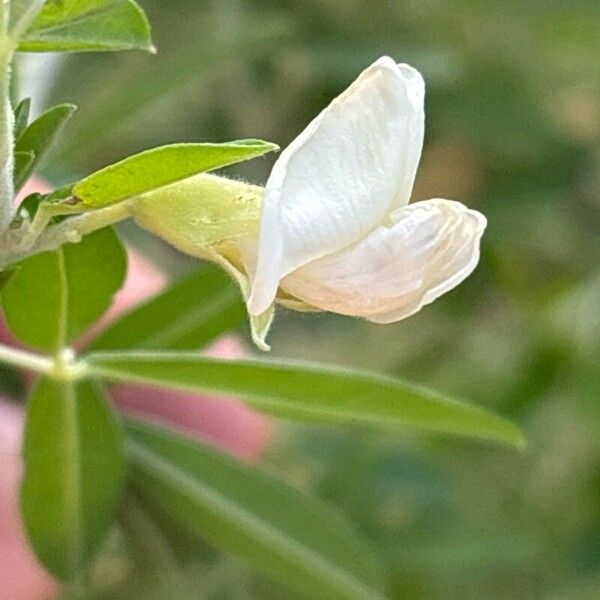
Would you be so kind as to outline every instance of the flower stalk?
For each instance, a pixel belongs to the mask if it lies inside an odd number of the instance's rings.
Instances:
[[[11,239],[10,231],[5,241],[5,248],[0,257],[0,270],[21,260],[40,253],[54,250],[67,243],[77,243],[86,235],[103,228],[117,223],[132,216],[132,208],[135,198],[126,201],[100,209],[92,210],[72,217],[64,221],[41,230],[37,227],[25,231],[22,239]],[[56,210],[52,212],[53,216],[57,214]]]

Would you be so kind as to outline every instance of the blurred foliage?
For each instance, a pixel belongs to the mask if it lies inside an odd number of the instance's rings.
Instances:
[[[600,585],[600,196],[600,5],[595,0],[456,0],[396,1],[324,0],[144,0],[159,50],[157,58],[138,53],[60,58],[47,102],[74,99],[82,107],[70,125],[71,141],[47,170],[48,178],[62,183],[146,147],[174,141],[217,141],[255,136],[285,145],[364,67],[382,53],[413,64],[424,73],[428,86],[426,147],[414,195],[417,200],[438,195],[461,200],[489,217],[481,266],[464,285],[408,321],[382,327],[339,317],[280,314],[272,341],[275,354],[370,368],[401,375],[492,407],[523,425],[530,441],[525,457],[478,444],[412,436],[401,439],[350,430],[283,428],[268,462],[294,482],[342,507],[380,548],[394,580],[393,598],[597,598]],[[205,548],[186,549],[181,560],[164,561],[164,572],[130,566],[118,548],[99,566],[109,598],[281,598],[283,593],[251,575],[243,566]],[[128,227],[129,236],[171,272],[182,268],[182,259]],[[265,182],[272,159],[266,157],[230,171],[255,182]],[[152,581],[158,575],[167,579],[167,596]]]

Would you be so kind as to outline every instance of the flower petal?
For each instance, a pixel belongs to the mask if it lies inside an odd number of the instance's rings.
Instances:
[[[362,240],[346,249],[308,264],[285,277],[280,284],[283,290],[323,310],[365,318],[378,323],[388,323],[408,317],[460,283],[473,271],[479,260],[479,243],[486,225],[486,217],[455,201],[436,199],[413,204],[392,212],[390,224],[379,226]]]
[[[249,307],[251,313],[258,314],[265,310],[274,299],[279,282],[282,277],[313,260],[338,251],[354,242],[377,226],[391,210],[408,203],[422,149],[424,121],[424,82],[419,72],[407,65],[397,65],[390,57],[383,57],[365,70],[349,88],[332,102],[283,152],[275,164],[266,186],[263,203],[257,260],[254,277]]]

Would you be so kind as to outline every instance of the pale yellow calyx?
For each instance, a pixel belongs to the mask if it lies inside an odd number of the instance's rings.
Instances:
[[[133,205],[132,216],[139,226],[155,234],[183,252],[201,258],[206,258],[205,248],[210,247],[221,246],[224,250],[232,248],[236,240],[249,236],[253,237],[257,236],[263,190],[261,187],[208,174],[202,174],[140,196]]]
[[[244,239],[254,245],[258,232],[263,188],[213,175],[202,174],[140,196],[133,202],[132,217],[139,226],[153,233],[184,253],[213,262],[225,270],[238,284],[246,302],[249,296],[249,280],[239,247],[239,242]],[[271,307],[263,314],[250,317],[252,339],[261,350],[269,350],[265,338],[273,318],[273,308]]]

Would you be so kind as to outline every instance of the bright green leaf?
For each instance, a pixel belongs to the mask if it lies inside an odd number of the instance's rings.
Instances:
[[[7,323],[13,334],[25,344],[44,351],[52,352],[71,342],[97,319],[109,306],[115,293],[123,283],[126,265],[124,250],[116,234],[110,229],[103,229],[87,236],[78,244],[68,244],[55,251],[35,255],[21,262],[18,270],[2,291],[2,302]]]
[[[26,128],[28,123],[30,112],[31,102],[31,98],[25,98],[17,105],[14,111],[14,139],[18,139]]]
[[[392,378],[371,373],[348,371],[340,369],[296,364],[281,364],[258,361],[234,361],[211,359],[183,353],[102,353],[89,356],[89,364],[95,374],[109,379],[152,384],[163,387],[190,391],[240,396],[251,406],[291,418],[312,419],[343,423],[369,424],[384,427],[413,426],[434,431],[499,441],[518,446],[523,445],[523,438],[518,428],[500,417],[478,407],[446,398],[434,392]]]
[[[205,143],[193,144],[175,144],[152,149],[132,156],[90,175],[74,186],[74,194],[86,204],[92,206],[99,206],[115,203],[203,172],[212,170],[253,158],[278,149],[276,145],[259,140],[241,140],[222,144]]]
[[[30,124],[16,141],[15,148],[15,153],[34,153],[34,159],[29,166],[19,176],[20,180],[26,181],[40,163],[45,158],[63,127],[76,109],[76,106],[72,104],[61,104],[51,108]]]
[[[43,379],[37,385],[29,398],[23,451],[25,471],[21,492],[21,506],[23,519],[30,543],[41,563],[57,577],[63,580],[74,580],[78,578],[97,552],[115,517],[115,510],[122,491],[124,472],[121,431],[102,394],[95,385],[88,383],[78,385]]]
[[[63,326],[66,304],[63,292],[62,261],[60,251],[40,254],[25,260],[19,264],[19,271],[2,291],[2,303],[7,324],[12,333],[25,344],[41,350],[52,352],[63,344]]]
[[[120,240],[112,229],[108,228],[86,236],[79,245],[68,245],[63,247],[69,298],[67,326],[67,340],[71,341],[93,323],[109,307],[114,295],[121,287],[124,281],[126,269],[126,256]]]
[[[237,288],[221,270],[212,266],[208,266],[177,281],[163,292],[127,313],[102,332],[91,344],[93,350],[116,350],[125,348],[175,350],[192,350],[204,346],[221,334],[231,330],[243,322],[245,315],[245,310]]]
[[[29,28],[19,45],[19,50],[32,52],[81,51],[102,51],[136,49],[153,51],[149,24],[143,11],[133,0],[48,0]]]
[[[347,522],[325,505],[299,493],[273,478],[208,447],[151,426],[130,422],[127,427],[128,439],[127,445],[131,468],[131,482],[147,505],[157,505],[180,526],[226,550],[242,556],[257,569],[315,598],[380,600],[380,568],[366,541],[360,538]]]

